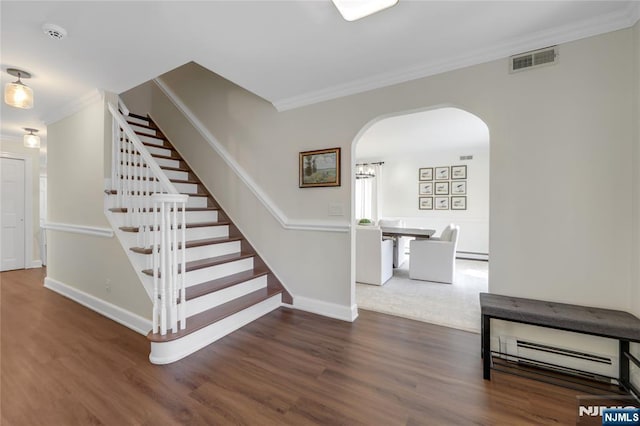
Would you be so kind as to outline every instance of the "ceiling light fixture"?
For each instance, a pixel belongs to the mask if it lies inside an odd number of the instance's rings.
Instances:
[[[34,99],[33,90],[21,82],[21,78],[30,78],[32,75],[27,72],[18,69],[10,68],[6,70],[8,74],[18,77],[17,81],[5,85],[4,98],[5,103],[16,108],[29,109],[33,107]]]
[[[61,40],[67,36],[67,32],[64,28],[54,24],[49,23],[45,23],[42,27],[43,32],[48,36],[55,40]]]
[[[398,3],[398,0],[332,0],[334,4],[346,21],[354,21],[391,7]]]
[[[39,136],[34,134],[34,132],[38,133],[38,129],[29,128],[25,128],[23,129],[29,133],[25,134],[23,138],[24,146],[28,148],[40,148],[40,138]]]

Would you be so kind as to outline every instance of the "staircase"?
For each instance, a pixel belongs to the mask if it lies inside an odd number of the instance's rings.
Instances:
[[[121,104],[119,110],[110,106],[114,121],[114,163],[113,170],[120,183],[107,190],[106,214],[148,294],[154,303],[154,325],[147,337],[151,343],[150,362],[157,364],[165,364],[179,360],[286,303],[292,303],[292,297],[286,290],[156,125],[151,118],[130,113]],[[171,183],[166,186],[189,196],[185,205],[174,201],[181,195],[158,189],[158,183],[165,178]],[[166,206],[151,202],[154,197],[175,197]],[[146,157],[130,143],[137,137],[141,151],[147,150],[151,157]],[[159,171],[164,177],[150,174],[151,169]],[[167,231],[161,231],[161,227],[166,225]],[[170,283],[163,287],[165,279]],[[135,209],[137,217],[131,216]]]

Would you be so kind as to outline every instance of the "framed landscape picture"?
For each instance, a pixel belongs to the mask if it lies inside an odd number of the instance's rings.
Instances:
[[[467,166],[465,165],[459,165],[457,166],[451,166],[451,179],[453,180],[462,179],[466,179],[467,177]]]
[[[435,180],[449,180],[449,168],[448,166],[446,167],[436,167],[435,170]]]
[[[435,210],[449,210],[449,197],[435,197]]]
[[[431,197],[419,197],[419,209],[422,210],[432,210],[433,208],[433,198]]]
[[[328,149],[300,152],[299,155],[299,188],[314,187],[323,187],[340,186],[340,171],[341,165],[340,158],[341,148],[332,148]]]
[[[433,195],[433,191],[434,185],[433,187],[433,182],[420,182],[419,185],[419,195]]]
[[[451,199],[451,210],[466,210],[466,198],[468,197],[462,196],[452,196]]]
[[[433,180],[433,168],[429,167],[431,168],[420,168],[419,171],[419,180],[422,181],[429,181]]]

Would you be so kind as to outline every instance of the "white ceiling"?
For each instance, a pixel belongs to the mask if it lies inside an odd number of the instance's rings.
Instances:
[[[5,72],[8,67],[20,68],[33,74],[33,78],[25,82],[35,90],[35,109],[19,110],[2,104],[0,135],[6,138],[20,137],[23,126],[45,130],[45,123],[98,88],[120,93],[190,61],[194,61],[268,100],[281,110],[421,77],[529,50],[631,26],[640,16],[640,1],[401,1],[392,8],[355,22],[344,22],[330,0],[247,1],[37,1],[0,1],[2,85],[14,79]],[[69,32],[65,40],[50,40],[40,29],[45,22],[60,25]]]
[[[489,130],[486,124],[478,117],[460,109],[447,107],[386,118],[375,123],[362,134],[356,146],[356,160],[360,161],[369,160],[383,160],[394,156],[437,151],[454,151],[464,155],[465,148],[470,150],[489,147]]]

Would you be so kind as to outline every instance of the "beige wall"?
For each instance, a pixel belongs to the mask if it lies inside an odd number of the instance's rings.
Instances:
[[[106,153],[110,153],[110,123],[107,119],[103,102],[99,101],[66,118],[48,126],[48,221],[72,225],[111,228],[104,214],[104,184]],[[109,238],[48,230],[48,277],[146,318],[151,318],[151,303],[129,262],[122,248],[115,237]]]
[[[40,169],[40,154],[38,149],[26,148],[21,140],[17,141],[16,140],[0,139],[0,152],[17,155],[17,156],[29,158],[31,162],[31,171],[32,187],[28,190],[32,198],[32,215],[31,219],[32,227],[32,249],[31,258],[25,259],[25,264],[26,268],[31,268],[36,263],[41,261],[40,248],[40,239],[41,235],[40,226],[40,187],[39,183]]]
[[[267,102],[192,63],[161,77],[291,220],[348,221],[352,190],[349,181],[352,147],[357,135],[370,123],[383,116],[438,105],[454,105],[480,116],[488,125],[491,137],[490,284],[491,292],[618,309],[631,310],[632,278],[632,179],[635,126],[632,115],[634,78],[633,71],[633,31],[624,30],[561,45],[559,61],[556,65],[509,75],[506,59],[279,113]],[[152,112],[183,153],[294,294],[348,306],[353,302],[349,236],[344,234],[290,231],[283,230],[231,173],[195,135],[172,130],[180,118],[172,118],[171,108],[157,101]],[[344,183],[340,188],[304,189],[297,188],[298,151],[342,146]],[[328,204],[336,202],[346,206],[346,218],[328,217]]]

